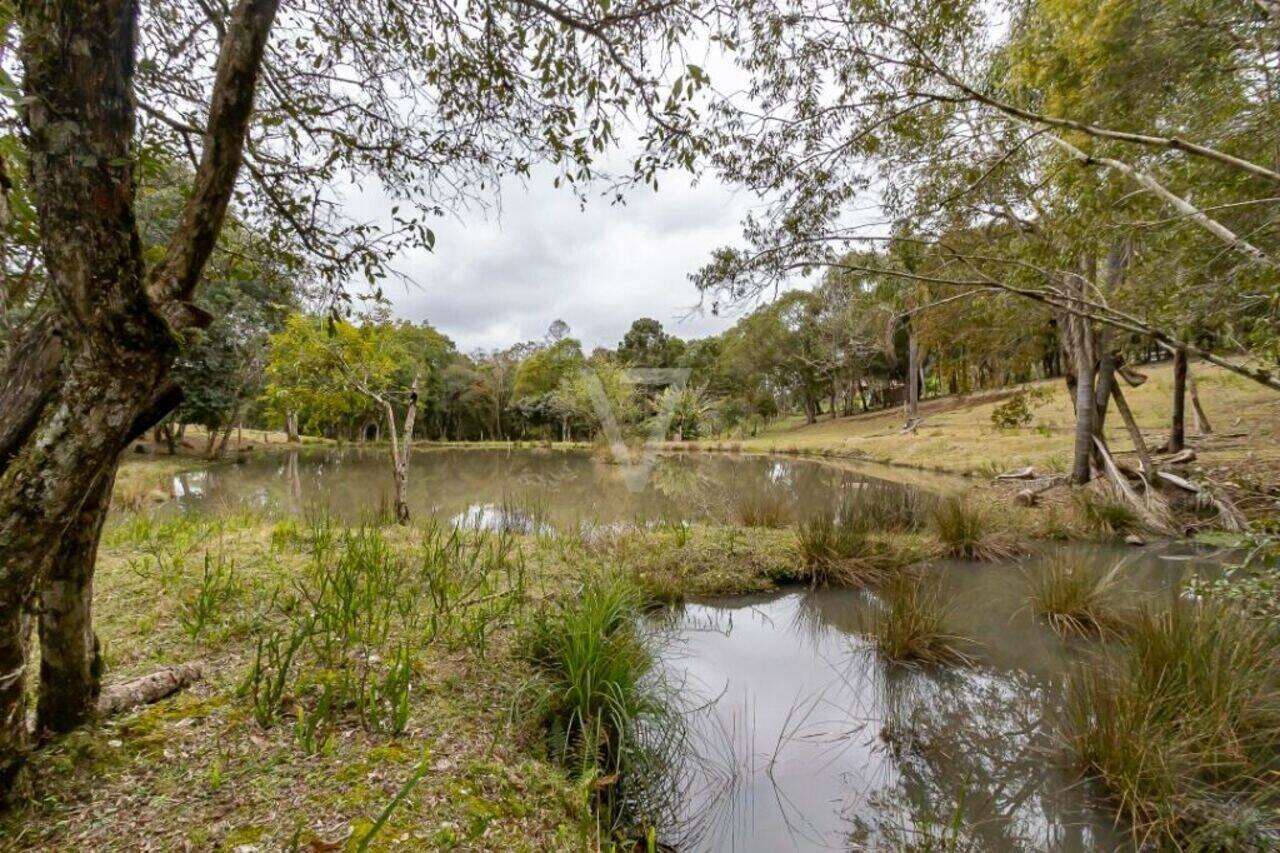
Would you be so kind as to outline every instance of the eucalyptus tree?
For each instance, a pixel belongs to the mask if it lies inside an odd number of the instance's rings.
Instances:
[[[1217,4],[1183,0],[1162,4],[1021,2],[995,5],[969,0],[875,0],[794,2],[741,0],[736,56],[750,81],[743,94],[720,101],[714,159],[723,177],[769,195],[772,205],[745,221],[746,247],[721,249],[695,278],[716,304],[747,298],[791,276],[825,268],[872,274],[960,294],[984,290],[1039,302],[1051,311],[1071,360],[1069,378],[1077,392],[1076,481],[1088,480],[1111,372],[1098,369],[1111,346],[1101,331],[1143,337],[1196,355],[1279,390],[1276,368],[1221,356],[1242,346],[1272,363],[1277,326],[1276,217],[1280,180],[1272,139],[1277,129],[1277,20],[1264,5],[1240,0]],[[1217,312],[1232,319],[1216,325],[1250,330],[1233,336],[1189,336]],[[1170,277],[1166,250],[1175,244],[1186,270]],[[914,267],[902,262],[904,245],[924,246]],[[886,215],[871,223],[862,209],[869,197]],[[1137,297],[1139,272],[1149,298]]]
[[[211,320],[194,298],[229,207],[274,243],[291,246],[309,258],[336,302],[353,275],[381,281],[396,250],[407,245],[434,247],[429,220],[494,187],[503,175],[527,175],[540,162],[576,186],[595,176],[599,154],[618,141],[620,122],[636,117],[643,146],[630,180],[650,182],[664,165],[690,163],[700,143],[689,131],[698,74],[666,73],[696,10],[689,4],[510,1],[463,3],[238,0],[233,4],[147,0],[19,0],[5,26],[7,73],[19,89],[5,120],[19,118],[39,236],[39,265],[52,297],[47,315],[29,325],[0,373],[0,792],[9,792],[28,745],[26,714],[29,628],[38,596],[42,647],[38,728],[65,731],[92,716],[102,667],[91,623],[91,571],[119,453],[127,440],[173,408],[179,395],[171,374],[181,338]],[[156,148],[188,158],[194,176],[177,223],[155,251],[144,255],[137,229],[137,175]],[[375,186],[395,200],[382,223],[346,218],[343,187]]]

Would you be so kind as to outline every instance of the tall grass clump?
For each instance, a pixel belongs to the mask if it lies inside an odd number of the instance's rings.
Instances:
[[[680,722],[654,669],[656,656],[639,622],[643,600],[636,586],[623,576],[603,575],[585,579],[579,594],[554,601],[532,615],[522,636],[523,655],[539,673],[521,692],[517,709],[541,722],[552,757],[584,778],[594,780],[598,811],[616,825],[627,818],[627,806],[643,801],[642,791],[654,788],[664,750],[668,752]]]
[[[867,536],[859,526],[851,523],[843,507],[838,507],[834,510],[819,513],[801,521],[797,530],[797,546],[814,585],[856,585],[871,579],[872,567],[864,558],[868,550]]]
[[[1031,571],[1026,574],[1028,589],[1028,602],[1034,613],[1049,623],[1061,635],[1083,637],[1104,635],[1118,628],[1122,618],[1115,600],[1124,560],[1117,561],[1109,568],[1103,569],[1084,557],[1077,555],[1060,555],[1054,557],[1038,571]]]
[[[779,494],[766,492],[743,492],[734,499],[734,517],[742,526],[760,528],[784,528],[791,522],[791,513],[787,501]]]
[[[960,650],[967,642],[964,638],[948,631],[946,624],[951,604],[944,596],[938,580],[919,572],[905,571],[891,574],[879,589],[879,607],[871,612],[867,633],[874,647],[889,660],[896,663],[965,663],[970,659]]]
[[[1137,511],[1130,505],[1111,494],[1085,489],[1076,492],[1073,498],[1075,507],[1087,530],[1107,536],[1121,536],[1140,531],[1143,526]]]
[[[1098,778],[1142,844],[1181,849],[1262,849],[1280,833],[1280,787],[1275,780],[1280,761],[1280,658],[1275,654],[1276,628],[1227,606],[1181,604],[1170,609],[1141,611],[1126,631],[1127,645],[1073,671],[1067,683],[1066,736],[1086,771]]]
[[[933,510],[931,521],[932,530],[940,542],[944,556],[970,560],[993,560],[1012,557],[1018,553],[1018,549],[1001,528],[992,513],[981,505],[967,499],[953,496],[941,500]]]

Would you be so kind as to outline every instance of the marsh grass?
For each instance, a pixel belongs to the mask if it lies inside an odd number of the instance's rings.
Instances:
[[[938,579],[920,572],[904,571],[890,574],[878,589],[879,607],[871,611],[866,629],[873,646],[889,660],[896,663],[965,664],[971,660],[961,649],[971,642],[949,631],[946,625],[951,605],[944,596]]]
[[[791,511],[785,498],[777,493],[767,492],[748,492],[738,493],[733,502],[733,514],[736,521],[744,527],[755,528],[783,528],[788,526],[792,521]]]
[[[1116,600],[1125,560],[1118,560],[1108,568],[1099,567],[1092,561],[1080,555],[1059,554],[1038,568],[1024,572],[1028,589],[1028,602],[1033,612],[1063,636],[1094,637],[1115,633],[1123,622],[1123,614]]]
[[[843,523],[842,513],[838,509],[832,512],[820,513],[802,521],[797,529],[797,546],[803,561],[808,568],[813,585],[853,585],[868,578],[872,573],[871,566],[861,559],[868,549],[868,540],[865,532],[850,524]]]
[[[1227,606],[1182,604],[1169,609],[1141,611],[1127,628],[1127,644],[1073,670],[1067,683],[1066,738],[1086,770],[1098,778],[1142,844],[1181,849],[1261,849],[1280,829],[1280,788],[1274,780],[1280,756],[1280,661],[1275,652],[1276,628]]]
[[[919,532],[927,529],[929,522],[939,503],[937,496],[923,490],[886,482],[864,482],[840,503],[839,517],[842,525],[868,533],[883,532]]]
[[[637,811],[651,814],[660,807],[649,794],[660,790],[664,764],[674,758],[683,728],[670,694],[655,671],[656,654],[651,635],[638,625],[644,600],[635,584],[621,575],[602,574],[585,577],[577,594],[550,602],[534,613],[523,628],[520,643],[523,656],[539,673],[521,688],[514,710],[515,716],[536,719],[541,725],[551,757],[589,784],[598,814],[612,832],[637,818]]]
[[[1017,555],[1020,551],[998,522],[990,510],[969,499],[953,496],[941,500],[933,510],[931,521],[932,530],[939,541],[944,556],[962,559],[983,561],[1009,558]]]
[[[1082,489],[1077,491],[1073,497],[1073,503],[1086,528],[1090,531],[1108,536],[1120,536],[1141,531],[1143,527],[1141,520],[1135,509],[1112,494],[1088,489]]]

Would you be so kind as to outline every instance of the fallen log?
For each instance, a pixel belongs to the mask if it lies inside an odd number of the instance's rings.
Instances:
[[[999,474],[994,478],[997,480],[1027,480],[1036,479],[1036,475],[1033,468],[1029,466],[1024,468],[1007,471]]]
[[[202,678],[202,670],[199,664],[189,664],[176,665],[130,680],[107,686],[99,697],[97,711],[103,717],[120,713],[142,705],[154,703],[177,692]]]

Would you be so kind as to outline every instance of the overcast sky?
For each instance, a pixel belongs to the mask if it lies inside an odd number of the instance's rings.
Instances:
[[[436,252],[416,251],[403,255],[394,265],[413,285],[388,284],[384,292],[397,316],[414,321],[427,320],[452,338],[462,351],[504,347],[518,341],[541,338],[553,320],[564,319],[588,352],[596,345],[615,347],[633,320],[644,315],[658,319],[668,331],[688,339],[721,331],[734,321],[695,311],[700,295],[686,277],[706,262],[715,247],[739,242],[741,218],[756,202],[750,194],[729,189],[707,176],[695,187],[687,174],[670,174],[659,178],[659,190],[633,190],[626,205],[610,205],[607,199],[590,198],[584,211],[571,191],[552,187],[550,175],[530,181],[527,188],[512,180],[503,189],[501,211],[473,211],[432,224],[437,237]],[[363,198],[361,208],[378,206]]]

